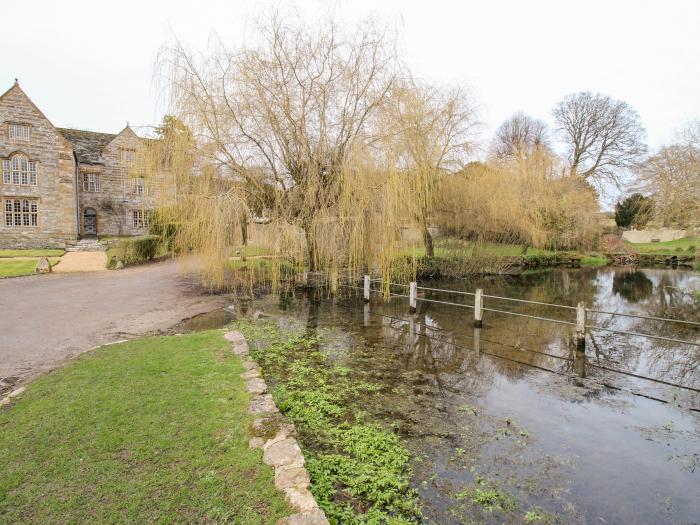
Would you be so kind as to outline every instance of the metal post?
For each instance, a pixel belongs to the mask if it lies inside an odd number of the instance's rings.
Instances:
[[[482,328],[483,310],[483,289],[477,289],[475,294],[474,305],[474,328]]]
[[[575,362],[577,375],[582,378],[586,378],[586,360],[585,351],[586,329],[586,311],[584,302],[578,302],[576,309],[576,351]]]
[[[370,276],[368,275],[364,275],[364,299],[365,303],[370,301]]]
[[[409,291],[409,311],[412,313],[416,312],[417,308],[417,282],[410,282]]]

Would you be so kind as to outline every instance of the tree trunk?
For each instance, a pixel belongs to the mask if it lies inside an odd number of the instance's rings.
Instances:
[[[314,228],[312,224],[305,224],[303,228],[304,228],[305,237],[307,245],[308,254],[309,262],[309,271],[313,272],[317,271],[318,267],[317,260],[317,249],[315,237],[313,230]]]
[[[434,257],[434,245],[432,236],[429,230],[425,221],[423,221],[422,227],[422,233],[424,245],[426,252],[426,257]]]
[[[245,214],[242,218],[240,228],[241,226],[242,249],[241,253],[242,255],[241,259],[246,262],[246,249],[248,242],[248,222],[247,217]]]

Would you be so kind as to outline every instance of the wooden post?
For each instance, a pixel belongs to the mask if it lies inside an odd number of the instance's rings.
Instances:
[[[369,302],[365,302],[364,306],[363,315],[363,324],[365,327],[369,326],[370,322],[370,306]]]
[[[582,378],[586,378],[586,362],[585,351],[586,329],[586,311],[584,302],[578,302],[576,309],[576,351],[575,362],[577,375]]]
[[[337,293],[338,283],[339,278],[337,270],[333,270],[331,273],[330,277],[331,281],[331,291],[334,295]]]
[[[412,313],[416,312],[417,308],[417,282],[410,282],[409,289],[409,311]]]
[[[370,276],[368,275],[364,275],[364,299],[365,303],[370,301]]]
[[[477,288],[474,301],[474,328],[482,328],[483,312],[483,290]]]
[[[478,357],[480,354],[480,340],[481,328],[475,327],[473,331],[474,345],[474,349]]]

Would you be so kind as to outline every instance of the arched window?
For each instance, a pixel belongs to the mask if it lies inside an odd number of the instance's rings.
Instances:
[[[9,184],[31,186],[37,186],[37,175],[36,162],[28,159],[23,153],[15,153],[8,159],[3,159],[2,165],[3,171],[3,184]]]

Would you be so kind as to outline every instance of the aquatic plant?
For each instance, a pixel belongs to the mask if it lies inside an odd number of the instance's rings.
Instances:
[[[345,367],[334,366],[319,348],[320,339],[316,336],[280,330],[271,322],[254,324],[246,321],[236,321],[236,328],[245,334],[251,346],[251,353],[261,367],[280,410],[296,424],[311,480],[311,490],[331,522],[354,525],[382,523],[396,525],[417,523],[421,515],[418,494],[411,486],[410,455],[398,435],[377,422],[366,421],[359,400],[378,390],[378,385],[351,378]]]

